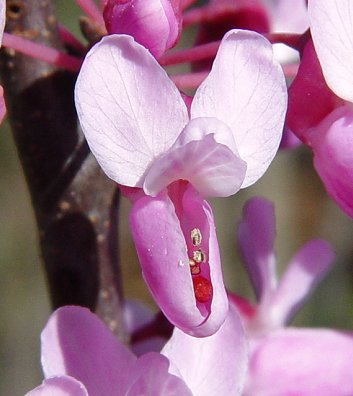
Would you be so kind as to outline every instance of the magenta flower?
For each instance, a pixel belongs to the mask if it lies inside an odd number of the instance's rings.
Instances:
[[[108,33],[111,34],[117,33],[131,35],[139,43],[148,49],[158,59],[165,51],[173,47],[179,39],[181,27],[181,13],[179,0],[151,0],[147,1],[143,0],[108,0],[105,6],[103,14]]]
[[[248,377],[244,395],[269,395],[273,396],[292,395],[310,396],[319,395],[353,395],[353,383],[351,377],[351,366],[353,359],[353,333],[326,329],[300,329],[292,327],[285,328],[299,308],[303,305],[315,286],[330,268],[334,258],[334,254],[330,246],[322,240],[313,240],[304,245],[293,257],[279,282],[275,272],[276,261],[273,247],[275,231],[275,222],[273,206],[265,199],[255,198],[247,203],[244,209],[244,215],[238,230],[238,241],[258,302],[254,308],[237,299],[233,300],[241,310],[246,332],[250,339],[250,356]]]
[[[89,395],[100,396],[114,395],[119,396],[165,396],[169,395],[182,396],[196,396],[225,394],[230,395],[241,395],[247,367],[247,351],[245,339],[234,308],[230,310],[226,321],[217,334],[203,339],[193,338],[176,329],[161,353],[153,352],[145,354],[138,358],[124,345],[118,341],[99,319],[87,309],[72,306],[60,308],[52,314],[41,335],[42,354],[42,364],[45,377],[43,384],[28,393],[27,396],[48,395],[85,396]],[[222,359],[216,358],[222,354]]]
[[[228,302],[222,279],[219,253],[212,212],[203,196],[228,196],[254,183],[265,171],[274,157],[280,141],[286,104],[286,86],[280,66],[273,59],[271,45],[261,36],[253,32],[235,30],[228,33],[222,41],[211,72],[195,93],[189,115],[187,107],[180,93],[164,71],[148,51],[128,36],[109,36],[93,47],[84,62],[76,85],[75,98],[81,125],[92,151],[107,175],[121,185],[139,188],[130,217],[130,223],[144,277],[156,301],[171,322],[192,335],[207,336],[217,331],[227,314]]]
[[[350,158],[353,152],[353,114],[352,110],[353,96],[353,76],[352,72],[353,56],[353,45],[351,39],[353,24],[351,16],[353,11],[352,1],[346,0],[341,1],[329,0],[309,0],[308,5],[311,32],[313,43],[309,40],[303,51],[301,64],[297,78],[290,89],[289,102],[289,108],[287,121],[291,129],[313,150],[314,158],[314,165],[321,178],[328,193],[345,213],[353,217],[353,169]]]

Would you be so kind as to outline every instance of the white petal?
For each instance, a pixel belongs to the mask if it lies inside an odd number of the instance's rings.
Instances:
[[[271,44],[259,34],[250,31],[232,30],[226,34],[221,44],[210,74],[197,90],[191,109],[191,118],[200,117],[215,117],[227,124],[232,130],[240,156],[247,164],[247,172],[242,187],[247,187],[259,179],[268,167],[276,153],[281,139],[287,102],[287,90],[282,70],[278,62],[274,59]]]
[[[78,78],[75,91],[75,100],[78,114],[83,131],[93,153],[107,175],[118,183],[132,187],[142,187],[145,172],[155,157],[169,149],[187,122],[188,118],[186,106],[177,89],[150,53],[129,36],[119,35],[112,35],[103,38],[101,42],[95,45],[86,57]]]

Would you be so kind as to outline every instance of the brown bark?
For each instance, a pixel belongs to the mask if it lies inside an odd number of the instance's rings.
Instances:
[[[39,231],[39,237],[53,308],[69,304],[82,305],[96,311],[118,337],[125,338],[122,323],[120,276],[117,257],[117,222],[118,192],[115,184],[107,179],[90,153],[78,124],[73,98],[73,92],[76,76],[46,63],[20,54],[10,49],[1,49],[0,66],[9,118],[19,154],[30,192]],[[64,50],[58,38],[57,25],[50,0],[8,0],[7,5],[7,19],[6,32],[17,34],[42,44]]]

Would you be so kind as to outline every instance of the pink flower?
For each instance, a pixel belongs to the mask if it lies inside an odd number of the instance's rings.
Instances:
[[[111,34],[117,33],[131,35],[139,43],[148,49],[157,59],[167,50],[173,47],[179,39],[181,27],[181,15],[179,0],[151,0],[147,1],[143,0],[108,0],[104,9],[104,18],[108,33]]]
[[[154,297],[165,314],[172,323],[193,335],[206,336],[216,332],[226,317],[228,302],[223,284],[217,240],[211,210],[203,196],[228,196],[254,183],[265,171],[276,153],[281,136],[286,105],[286,86],[280,66],[273,59],[271,45],[261,36],[253,32],[235,30],[228,33],[222,41],[211,72],[196,92],[189,112],[181,94],[149,52],[128,36],[109,36],[93,47],[86,58],[77,81],[75,95],[76,105],[82,128],[93,153],[107,175],[121,185],[139,189],[130,217],[130,222],[144,277]],[[132,199],[131,189],[124,189]]]
[[[310,0],[308,5],[313,46],[310,40],[303,51],[302,63],[299,70],[297,78],[290,89],[288,114],[287,121],[291,129],[307,144],[312,148],[314,156],[314,165],[323,182],[328,193],[345,213],[353,218],[353,168],[350,160],[353,150],[353,113],[352,109],[353,97],[353,75],[352,71],[353,63],[353,45],[351,39],[353,23],[351,16],[353,12],[352,2],[348,0],[339,1],[331,0]]]
[[[299,308],[303,305],[315,286],[331,267],[335,255],[330,246],[322,240],[313,240],[304,245],[293,257],[282,277],[279,281],[275,272],[276,261],[273,248],[275,229],[274,207],[265,199],[254,198],[245,205],[243,218],[238,229],[238,241],[257,299],[257,305],[249,309],[244,302],[235,298],[235,303],[241,308],[245,330],[250,339],[250,352],[249,370],[244,395],[269,395],[273,396],[292,395],[312,396],[317,395],[346,395],[353,394],[353,383],[351,377],[351,366],[353,359],[353,333],[326,329],[300,329],[292,327],[285,328]]]
[[[193,338],[176,329],[160,353],[154,352],[145,354],[138,358],[124,345],[118,341],[99,319],[87,309],[72,306],[59,308],[51,316],[42,333],[41,339],[42,351],[42,364],[45,377],[43,384],[28,393],[27,396],[50,395],[84,396],[88,395],[101,396],[113,395],[120,396],[156,396],[160,395],[191,396],[216,395],[220,394],[235,395],[241,394],[245,378],[247,363],[247,351],[245,339],[234,309],[231,309],[225,322],[218,333],[213,336],[203,339]],[[222,359],[216,358],[222,352]]]

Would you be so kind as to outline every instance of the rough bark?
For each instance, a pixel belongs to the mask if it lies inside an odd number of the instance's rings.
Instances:
[[[48,64],[20,54],[10,49],[1,49],[0,66],[9,118],[20,158],[28,185],[38,226],[40,244],[53,308],[69,304],[85,305],[98,313],[118,337],[124,338],[122,323],[120,276],[117,257],[117,222],[118,194],[116,185],[103,174],[89,150],[78,125],[73,98],[75,75]],[[17,34],[42,44],[64,50],[59,40],[56,20],[50,0],[8,0],[7,5],[7,17],[6,32]]]

